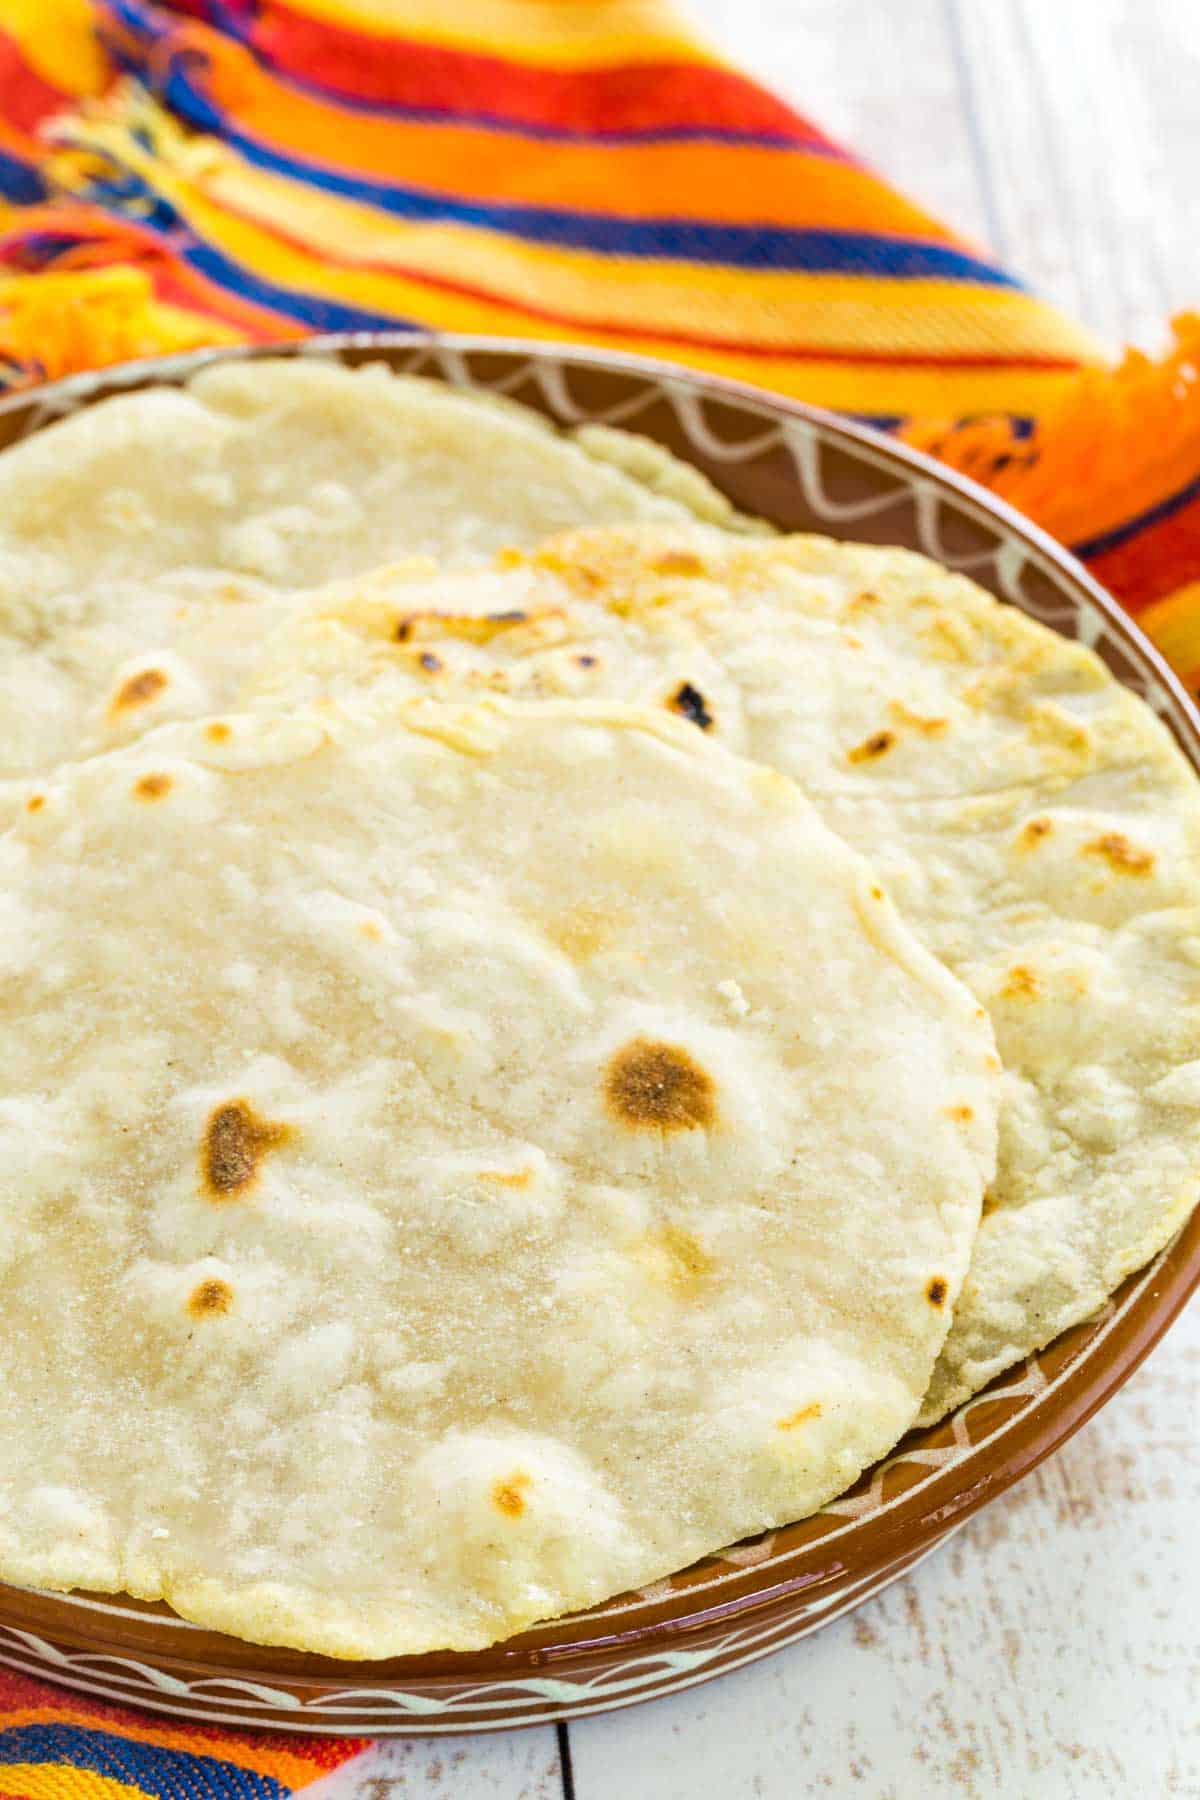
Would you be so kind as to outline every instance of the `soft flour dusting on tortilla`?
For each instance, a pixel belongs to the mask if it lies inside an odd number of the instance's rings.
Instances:
[[[445,706],[417,699],[372,720],[338,710],[174,724],[54,776],[0,844],[6,979],[0,998],[0,1246],[5,1307],[0,1343],[0,1578],[44,1586],[124,1590],[246,1637],[353,1657],[475,1646],[661,1576],[739,1537],[808,1513],[852,1483],[912,1422],[945,1335],[993,1168],[998,1077],[992,1035],[974,999],[912,938],[864,861],[832,836],[790,781],[735,757],[679,717],[595,704]]]
[[[256,664],[261,639],[297,611],[303,588],[387,562],[435,556],[452,566],[486,559],[505,545],[527,545],[568,526],[640,519],[685,520],[698,514],[738,526],[730,508],[696,472],[618,432],[603,432],[593,452],[555,430],[531,410],[372,366],[358,370],[301,360],[258,359],[206,367],[182,389],[154,388],[102,401],[18,444],[0,457],[0,784],[115,745],[160,722],[229,707]]]
[[[437,659],[437,692],[610,695],[675,712],[705,734],[796,778],[832,828],[875,860],[907,921],[990,1010],[1005,1068],[1000,1161],[966,1285],[922,1417],[930,1421],[1101,1305],[1124,1277],[1166,1244],[1196,1202],[1200,1169],[1200,789],[1160,722],[1092,655],[918,555],[803,537],[744,542],[699,526],[582,532],[468,578],[393,583],[385,577],[337,586],[314,598],[309,617],[265,646],[255,690],[265,706],[335,694],[367,704],[432,687],[414,648]],[[439,616],[446,610],[510,622],[473,638]]]

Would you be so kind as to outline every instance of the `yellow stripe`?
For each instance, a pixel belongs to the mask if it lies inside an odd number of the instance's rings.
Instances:
[[[219,1753],[219,1760],[235,1767],[273,1777],[283,1786],[297,1790],[329,1770],[311,1755],[299,1750],[275,1748],[266,1740],[252,1736],[248,1739],[224,1738],[215,1746],[205,1725],[173,1725],[166,1719],[152,1723],[146,1714],[134,1727],[119,1726],[117,1735],[133,1743],[204,1757]],[[31,1724],[67,1724],[94,1731],[108,1731],[110,1722],[95,1715],[94,1704],[68,1690],[57,1690],[53,1705],[18,1708],[0,1713],[0,1730]],[[5,1766],[0,1764],[0,1793],[4,1790]],[[141,1790],[122,1787],[122,1793],[135,1797]]]
[[[524,309],[526,301],[559,317],[540,321],[539,331],[558,336],[576,326],[585,336],[604,326],[647,334],[681,332],[736,347],[739,342],[784,353],[792,346],[916,355],[961,354],[1098,358],[1101,349],[1088,334],[1029,295],[1005,288],[971,288],[950,281],[766,271],[613,256],[530,244],[495,232],[458,224],[411,224],[217,154],[193,163],[196,181],[184,182],[122,133],[113,150],[191,220],[199,234],[256,273],[385,312],[403,313],[411,306],[412,274],[480,290],[474,297],[421,291],[423,317],[436,307],[440,317],[459,300]],[[360,266],[366,261],[398,263],[404,272]],[[302,278],[284,272],[288,267],[306,270]]]
[[[1179,670],[1190,670],[1200,663],[1200,580],[1186,584],[1139,613],[1137,622],[1171,663]]]
[[[297,10],[314,19],[373,36],[404,36],[449,49],[508,58],[536,66],[561,69],[600,68],[664,59],[699,64],[717,63],[659,0],[473,0],[469,7],[456,8],[441,0],[303,0]]]
[[[392,313],[447,330],[527,336],[585,345],[597,343],[691,364],[835,409],[885,414],[922,412],[945,415],[997,408],[1037,413],[1077,377],[1057,371],[943,370],[751,356],[737,352],[688,347],[657,336],[634,322],[614,333],[546,322],[520,307],[440,290],[397,276],[345,270],[270,239],[270,257],[262,257],[263,234],[197,202],[184,209],[209,240],[249,267],[269,269],[272,281],[299,294],[317,294],[377,312]]]
[[[24,60],[47,82],[70,95],[96,94],[108,77],[108,65],[95,36],[93,11],[89,0],[54,0],[52,26],[48,20],[48,0],[0,0],[0,28],[17,42]]]
[[[95,1772],[58,1764],[15,1764],[0,1767],[0,1786],[29,1800],[63,1800],[64,1795],[69,1795],[71,1800],[154,1800],[141,1789]]]
[[[612,333],[547,321],[525,310],[518,301],[508,304],[433,288],[400,276],[358,270],[348,271],[267,237],[261,231],[191,197],[183,210],[207,239],[250,268],[299,293],[316,293],[377,312],[392,313],[452,330],[535,335],[579,344],[600,341],[725,372],[738,378],[806,397],[820,404],[863,412],[969,412],[992,406],[1037,411],[1063,386],[1063,372],[950,369],[913,370],[886,365],[833,364],[780,357],[767,359],[706,347],[693,347],[656,336],[644,320],[633,319]]]

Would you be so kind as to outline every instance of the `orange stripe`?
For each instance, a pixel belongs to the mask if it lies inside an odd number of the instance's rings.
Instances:
[[[192,39],[203,46],[211,71],[207,96],[233,126],[243,126],[256,142],[342,172],[475,198],[639,217],[665,216],[733,223],[872,231],[957,243],[944,227],[861,169],[798,149],[735,144],[546,142],[477,127],[374,117],[302,94],[269,78],[242,48],[198,29]]]
[[[261,340],[301,338],[309,333],[293,319],[258,305],[207,278],[173,255],[163,239],[150,229],[119,218],[90,205],[56,202],[18,209],[9,220],[7,233],[0,235],[0,266],[9,242],[19,245],[23,238],[41,232],[55,232],[76,240],[69,252],[56,260],[50,273],[90,270],[130,264],[145,271],[164,300],[212,317]]]
[[[327,1766],[322,1759],[281,1745],[278,1738],[247,1739],[217,1727],[198,1724],[183,1728],[152,1724],[149,1717],[122,1706],[87,1705],[72,1697],[67,1689],[60,1696],[56,1690],[54,1703],[0,1713],[0,1730],[30,1724],[72,1724],[86,1729],[107,1730],[136,1742],[197,1755],[212,1755],[240,1767],[272,1775],[289,1787],[299,1787],[314,1779],[314,1767]],[[347,1759],[364,1746],[367,1740],[345,1740]]]
[[[44,146],[34,136],[22,131],[9,120],[0,115],[0,147],[32,163],[37,163],[44,152]]]
[[[681,347],[696,352],[734,352],[749,359],[780,359],[889,368],[958,369],[1070,372],[1079,370],[1079,360],[1059,355],[1034,353],[909,351],[783,341],[760,344],[657,324],[646,328],[668,356]],[[450,295],[512,311],[523,319],[553,326],[557,334],[590,335],[598,338],[625,338],[638,329],[638,320],[590,316],[540,306],[526,297],[508,296],[398,260],[378,261],[366,259],[344,266],[367,273],[397,277],[441,294]],[[276,241],[302,254],[311,254],[311,246],[275,220],[268,226]],[[238,207],[222,196],[226,214],[262,226],[257,213]]]

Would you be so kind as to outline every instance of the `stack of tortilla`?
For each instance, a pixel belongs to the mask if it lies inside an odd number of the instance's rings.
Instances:
[[[917,1422],[932,1422],[1100,1305],[1188,1216],[1200,1170],[1200,788],[1163,727],[1096,659],[920,557],[756,529],[682,464],[616,433],[563,438],[530,413],[379,370],[254,360],[91,408],[0,457],[0,1154],[0,1579],[168,1599],[183,1616],[257,1640],[357,1658],[485,1645],[826,1505]]]

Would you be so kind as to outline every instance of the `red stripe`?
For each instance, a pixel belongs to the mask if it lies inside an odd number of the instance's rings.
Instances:
[[[435,291],[444,291],[505,309],[515,315],[623,340],[638,338],[755,358],[921,368],[1001,369],[1073,372],[1080,367],[1078,360],[1054,356],[971,353],[922,354],[894,351],[828,347],[802,343],[754,345],[739,337],[718,337],[641,323],[634,319],[615,320],[601,317],[582,317],[539,305],[526,298],[516,299],[490,290],[395,261],[355,259],[353,269],[399,277]],[[313,255],[311,244],[271,222],[270,235],[306,256]],[[261,218],[224,200],[224,211],[264,230]],[[436,327],[439,322],[434,318],[427,323]]]
[[[0,31],[0,100],[6,120],[18,129],[32,135],[43,118],[65,106],[67,96],[42,78],[25,61],[18,46],[12,38]]]
[[[66,271],[98,269],[113,266],[135,266],[149,276],[160,299],[200,317],[210,316],[259,341],[307,335],[294,318],[259,305],[216,284],[173,255],[165,241],[148,228],[89,207],[59,204],[23,210],[19,225],[0,239],[0,265],[22,270],[30,267],[24,250],[28,240],[48,231],[74,240],[46,266]]]
[[[25,212],[20,228],[0,239],[0,264],[13,260],[20,267],[22,242],[31,234],[50,229],[75,237],[77,241],[59,260],[59,266],[81,268],[129,261],[146,269],[164,300],[213,315],[259,339],[304,333],[289,316],[242,299],[175,258],[154,230],[86,208],[59,205]],[[581,318],[396,263],[358,262],[354,267],[400,276],[432,291],[454,293],[501,308],[514,315],[519,335],[521,318],[533,318],[625,342],[634,337],[699,350],[711,350],[769,361],[825,362],[902,368],[1011,369],[1018,371],[1074,371],[1080,364],[1068,358],[963,352],[938,355],[821,346],[799,342],[770,346],[606,318]],[[274,226],[271,234],[304,254],[312,254],[309,245]],[[262,228],[254,217],[229,206],[225,209]]]
[[[802,117],[737,73],[717,67],[666,62],[636,63],[611,68],[543,69],[488,55],[456,51],[398,38],[385,39],[298,15],[279,3],[267,6],[249,31],[251,44],[271,67],[351,100],[431,111],[497,118],[513,124],[595,132],[708,128],[774,136],[835,152],[836,147]]]
[[[282,1731],[234,1729],[197,1720],[156,1720],[136,1708],[64,1690],[6,1669],[0,1669],[0,1731],[8,1727],[13,1717],[32,1714],[41,1721],[52,1722],[66,1711],[74,1721],[89,1721],[114,1736],[128,1730],[132,1743],[187,1739],[187,1754],[218,1757],[226,1762],[226,1773],[241,1768],[272,1776],[285,1788],[299,1771],[296,1764],[308,1765],[308,1780],[337,1767],[367,1748],[370,1740],[355,1738],[300,1738]],[[72,1794],[71,1769],[59,1766],[60,1790],[65,1795]],[[20,1791],[4,1786],[5,1770],[0,1764],[0,1797]],[[219,1780],[203,1784],[203,1792],[220,1791]],[[191,1791],[201,1791],[200,1783]]]
[[[231,327],[257,342],[265,342],[302,337],[309,334],[307,327],[299,326],[294,318],[251,303],[212,282],[189,267],[164,258],[161,264],[149,270],[158,299],[198,318],[209,317]]]
[[[1200,499],[1179,511],[1147,527],[1113,549],[1087,560],[1089,568],[1103,584],[1112,590],[1135,613],[1176,590],[1194,577],[1200,565]]]

